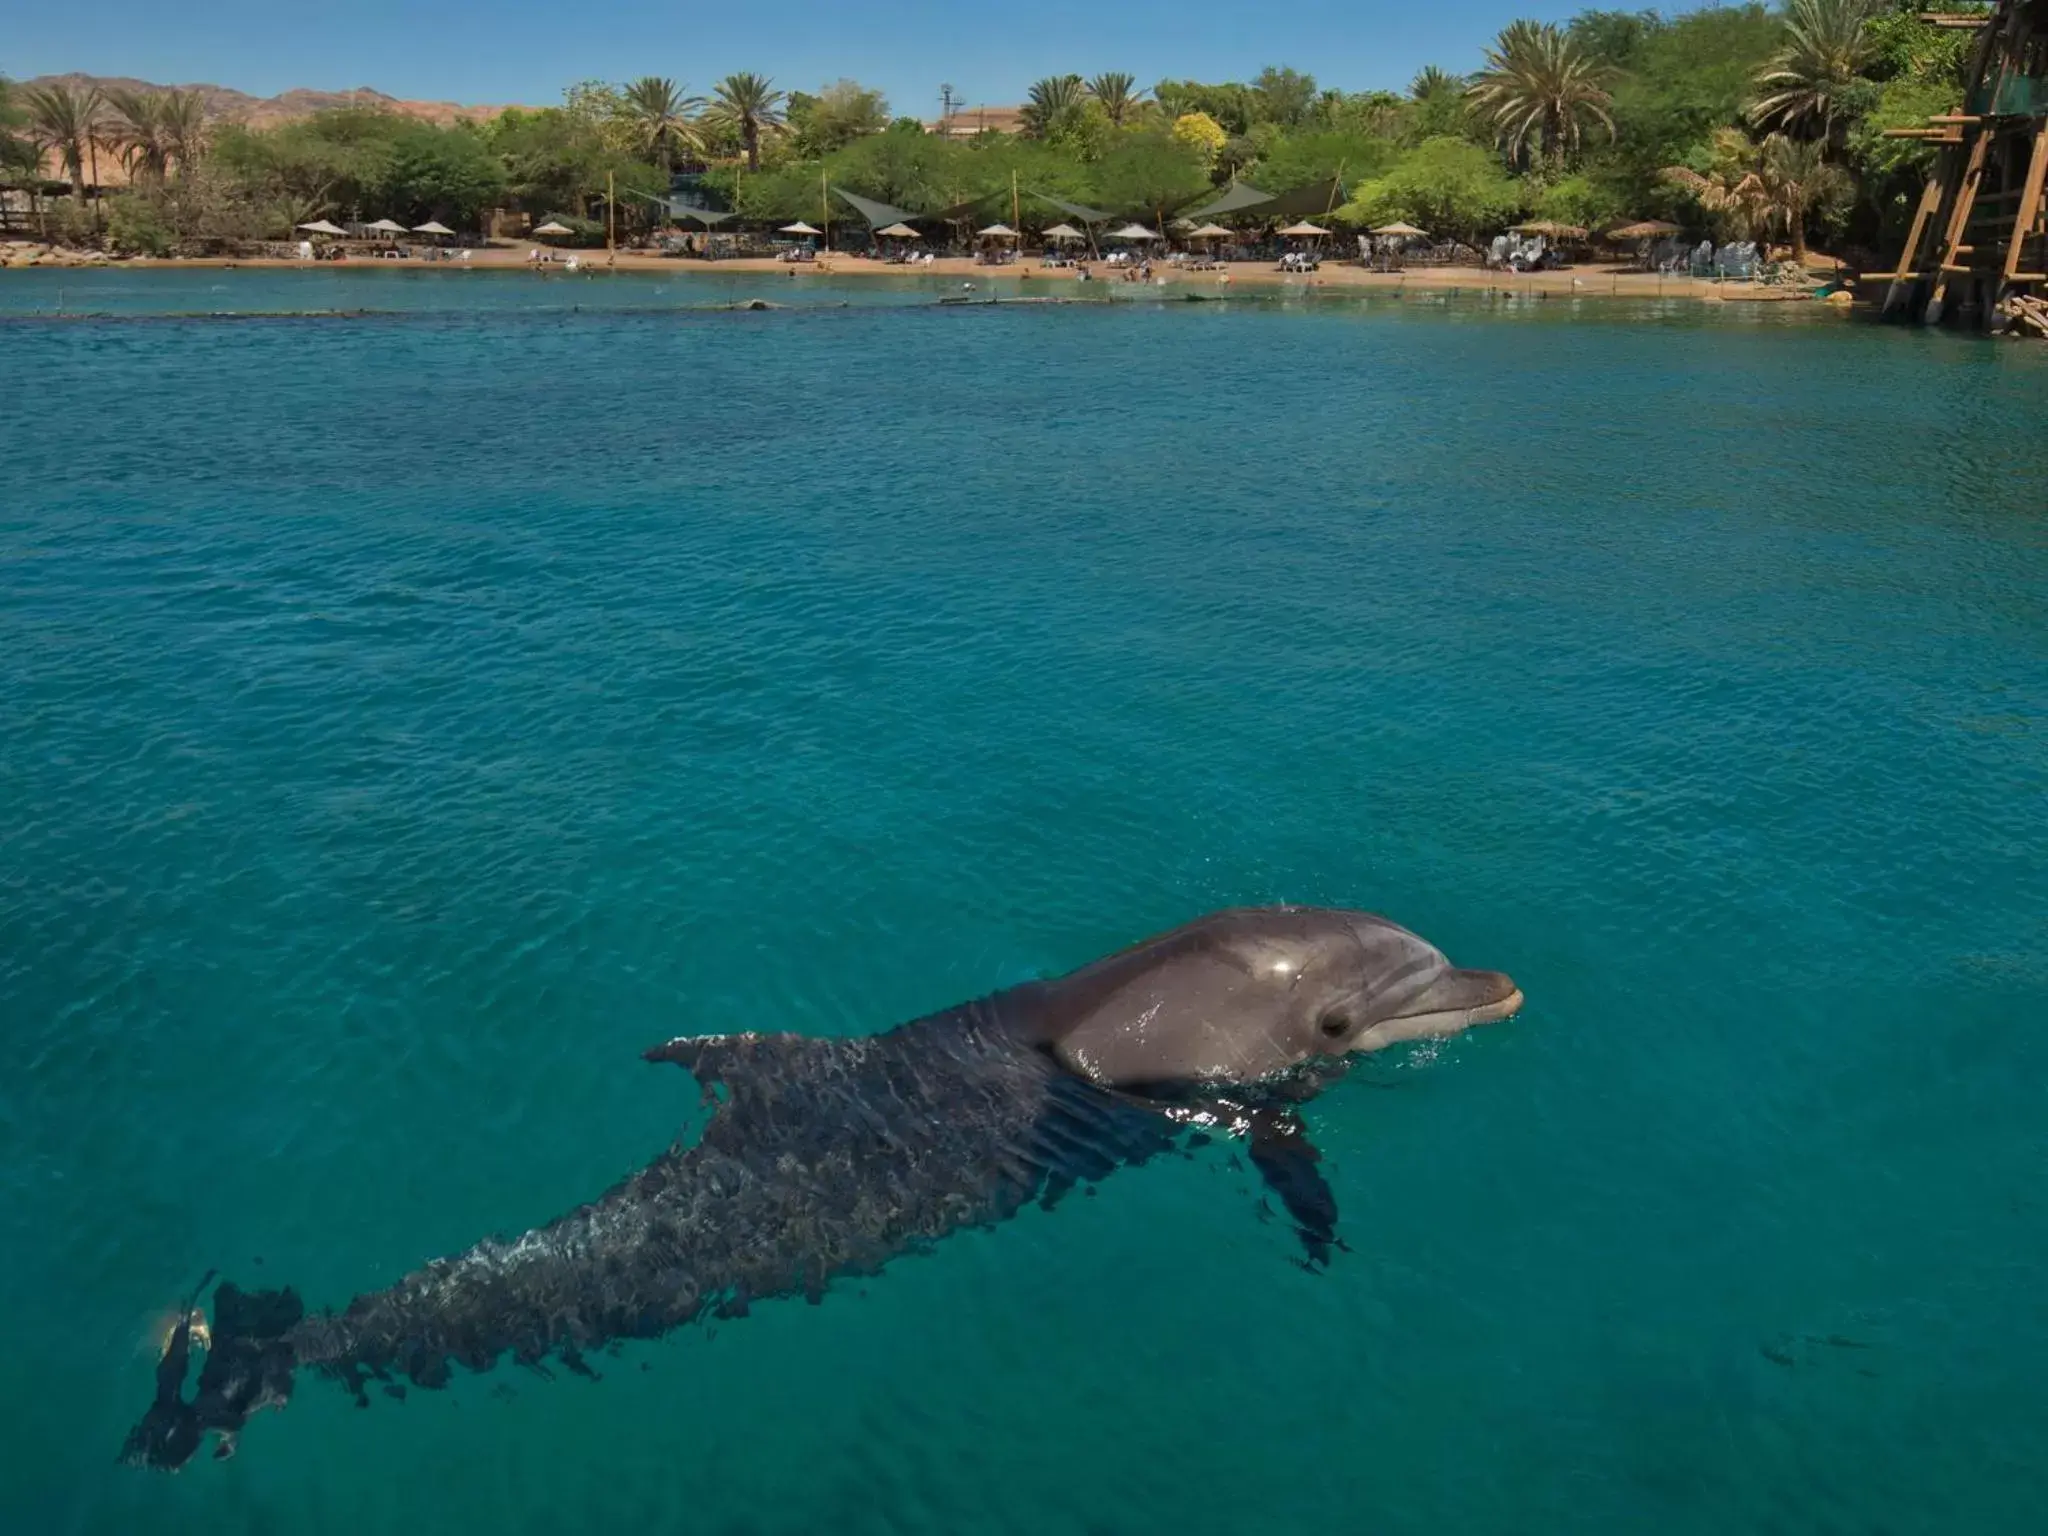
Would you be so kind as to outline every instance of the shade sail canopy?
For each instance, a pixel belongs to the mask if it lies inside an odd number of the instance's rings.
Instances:
[[[985,237],[1000,238],[1015,238],[1018,232],[1006,224],[996,223],[983,228],[977,231],[978,235]]]
[[[823,232],[800,220],[794,223],[780,227],[779,233],[803,236],[816,236]]]
[[[412,232],[440,236],[453,236],[456,232],[435,220],[413,228]]]
[[[296,226],[299,231],[331,236],[344,236],[346,231],[324,219],[300,224]]]
[[[1056,198],[1046,194],[1033,192],[1034,197],[1085,225],[1090,225],[1108,222],[1114,216],[1106,211]]]
[[[1303,221],[1284,228],[1277,232],[1284,237],[1306,237],[1328,235],[1330,231],[1314,224]]]
[[[1087,237],[1084,232],[1063,222],[1050,227],[1044,231],[1046,238],[1061,241],[1072,241],[1085,240]]]
[[[1208,220],[1249,209],[1271,201],[1274,195],[1245,183],[1234,183],[1217,198],[1188,216],[1194,219]]]
[[[1163,238],[1160,233],[1141,224],[1131,223],[1108,233],[1107,238],[1121,240],[1157,240]]]
[[[1203,220],[1229,216],[1251,219],[1283,218],[1298,219],[1325,216],[1347,201],[1341,179],[1330,178],[1277,194],[1268,194],[1239,182],[1209,204],[1192,212],[1189,217]]]
[[[1553,238],[1568,239],[1584,238],[1586,231],[1583,227],[1571,226],[1545,220],[1539,220],[1512,226],[1512,232],[1520,234],[1541,235]]]
[[[673,198],[661,200],[665,211],[670,218],[678,222],[696,222],[708,229],[735,217],[734,212],[714,210]]]
[[[1385,225],[1372,228],[1370,232],[1373,236],[1404,238],[1426,236],[1427,232],[1403,221]]]
[[[1226,227],[1210,223],[1188,231],[1187,239],[1213,239],[1234,237],[1236,232]]]
[[[401,234],[410,233],[407,227],[385,217],[363,226],[367,229],[386,233]]]
[[[879,232],[883,226],[905,224],[918,215],[882,202],[864,198],[835,187],[833,192],[852,207],[869,224],[870,228]]]
[[[877,235],[896,238],[916,239],[922,238],[920,232],[901,222],[873,231]]]
[[[556,221],[551,220],[534,228],[531,232],[537,236],[554,236],[569,235],[573,233],[571,229]]]
[[[1608,238],[1625,240],[1650,239],[1680,233],[1680,226],[1665,221],[1646,220],[1634,222],[1607,231]]]

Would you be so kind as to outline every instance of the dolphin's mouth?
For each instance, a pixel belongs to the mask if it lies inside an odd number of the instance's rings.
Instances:
[[[1372,1050],[1403,1041],[1454,1035],[1472,1026],[1505,1020],[1523,1008],[1524,994],[1508,975],[1494,971],[1453,969],[1444,972],[1408,1004],[1408,1012],[1378,1022],[1365,1032],[1355,1049]]]

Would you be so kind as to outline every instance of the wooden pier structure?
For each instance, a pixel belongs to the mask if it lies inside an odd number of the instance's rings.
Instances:
[[[1976,33],[1961,110],[1931,117],[1925,127],[1888,130],[1888,136],[1923,139],[1940,148],[1884,297],[1883,312],[1915,311],[1930,325],[1946,318],[1988,329],[2015,325],[2048,337],[2048,70],[2048,0],[2000,0],[1986,13],[1922,12],[1922,21]]]

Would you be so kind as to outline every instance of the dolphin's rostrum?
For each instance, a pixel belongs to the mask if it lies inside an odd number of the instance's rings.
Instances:
[[[678,1038],[645,1053],[689,1070],[714,1108],[698,1141],[677,1144],[593,1202],[511,1240],[489,1239],[332,1311],[307,1314],[293,1289],[248,1293],[225,1281],[214,1294],[211,1338],[192,1398],[185,1397],[198,1296],[182,1310],[157,1371],[156,1399],[125,1443],[124,1460],[171,1469],[184,1464],[213,1431],[222,1457],[253,1412],[285,1405],[300,1367],[333,1377],[365,1403],[370,1380],[446,1386],[456,1366],[486,1371],[504,1356],[590,1373],[586,1352],[710,1316],[738,1316],[759,1299],[800,1293],[816,1301],[835,1277],[864,1274],[964,1227],[991,1224],[1208,1129],[1247,1140],[1251,1158],[1293,1217],[1311,1266],[1326,1263],[1335,1242],[1336,1207],[1296,1111],[1356,1053],[1509,1016],[1522,996],[1504,974],[1456,969],[1425,940],[1377,916],[1334,909],[1278,907],[1219,911],[1052,981],[1028,983],[868,1037],[835,1040],[759,1033]]]

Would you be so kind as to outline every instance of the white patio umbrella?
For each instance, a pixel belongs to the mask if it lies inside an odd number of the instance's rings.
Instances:
[[[1064,222],[1050,227],[1044,231],[1045,237],[1056,241],[1084,241],[1088,238],[1085,233]]]
[[[874,231],[878,235],[896,238],[915,239],[922,239],[921,233],[905,224],[899,222],[890,226]]]
[[[1278,230],[1279,234],[1284,237],[1317,237],[1329,234],[1329,230],[1304,221]]]
[[[1234,237],[1235,231],[1213,223],[1209,223],[1187,231],[1187,239],[1217,239]]]
[[[1000,222],[983,228],[977,231],[978,236],[983,237],[1008,239],[1017,237],[1018,232],[1009,226]]]
[[[1163,238],[1160,233],[1135,222],[1127,225],[1120,229],[1109,232],[1106,238],[1124,240],[1157,240]]]
[[[1404,222],[1396,222],[1391,224],[1375,227],[1368,232],[1376,237],[1413,238],[1426,236],[1427,232]]]
[[[346,231],[326,220],[318,220],[297,225],[296,230],[303,232],[338,237],[345,236]]]
[[[412,233],[452,237],[456,232],[437,221],[430,221],[412,229]]]
[[[530,232],[536,236],[564,236],[573,234],[572,230],[556,221],[551,220],[535,228]]]
[[[799,221],[779,228],[779,233],[801,236],[818,236],[823,232],[803,221]]]
[[[364,226],[365,229],[392,234],[405,234],[410,232],[407,227],[385,217]]]

